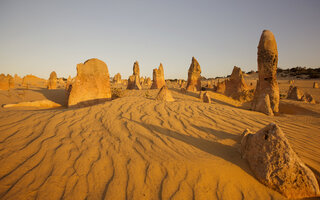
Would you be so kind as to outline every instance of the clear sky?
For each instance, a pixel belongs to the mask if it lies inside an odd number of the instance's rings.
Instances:
[[[279,56],[279,67],[284,68],[299,66],[320,67],[320,0],[252,0],[248,1],[180,0],[119,1],[71,0],[0,0],[0,73],[16,74],[23,76],[30,73],[47,79],[51,71],[56,70],[58,77],[71,75],[76,76],[76,64],[83,62],[90,58],[97,58],[106,62],[111,76],[119,71],[124,79],[131,75],[134,60],[139,60],[141,76],[152,76],[152,69],[163,63],[166,78],[187,78],[187,72],[193,55],[199,61],[203,76],[208,77],[224,76],[230,74],[235,65],[241,67],[243,71],[257,70],[257,47],[261,33],[265,29],[272,30],[277,40]]]

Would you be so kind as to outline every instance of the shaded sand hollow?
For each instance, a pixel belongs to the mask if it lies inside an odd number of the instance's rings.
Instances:
[[[319,181],[320,163],[320,111],[319,104],[308,106],[296,105],[289,100],[281,100],[281,104],[285,112],[272,117],[260,113],[242,109],[222,95],[210,92],[213,99],[211,104],[200,102],[196,93],[181,94],[179,90],[170,88],[175,102],[165,102],[153,100],[159,90],[144,90],[127,91],[125,97],[89,107],[74,109],[56,109],[16,108],[0,109],[0,199],[284,199],[284,197],[260,183],[254,176],[245,160],[241,159],[239,151],[240,134],[247,128],[255,132],[272,122],[277,123],[286,135],[293,148],[302,159],[315,173]],[[61,90],[52,91],[57,93],[58,102],[63,102]],[[294,115],[286,111],[293,110],[301,106]],[[38,90],[25,92],[26,96],[31,95]],[[19,99],[12,90],[12,98]],[[44,97],[52,97],[43,91]],[[33,99],[41,100],[41,97]]]

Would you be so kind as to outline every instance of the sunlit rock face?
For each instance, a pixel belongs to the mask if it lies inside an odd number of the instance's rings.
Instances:
[[[271,115],[275,113],[279,112],[279,98],[280,100],[279,92],[279,88],[276,77],[277,72],[278,56],[277,46],[275,38],[272,32],[268,30],[264,30],[260,38],[260,41],[258,47],[258,67],[259,79],[257,84],[254,98],[252,106],[253,110],[265,113]],[[267,113],[263,104],[262,101],[269,102],[271,107],[272,113]],[[265,101],[265,97],[268,95],[269,100]]]
[[[186,90],[189,91],[200,91],[201,89],[201,69],[199,64],[197,60],[193,57],[192,56],[192,61],[188,71],[188,77]]]
[[[68,106],[84,106],[93,104],[101,102],[111,98],[111,94],[109,76],[109,72],[106,64],[102,61],[98,59],[94,58],[86,61],[77,65],[77,75],[74,82],[71,86],[70,91],[68,102]]]

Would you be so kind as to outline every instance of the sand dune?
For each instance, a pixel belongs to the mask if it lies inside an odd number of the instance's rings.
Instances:
[[[284,199],[280,194],[266,187],[255,179],[245,160],[240,159],[239,142],[242,131],[246,128],[256,131],[273,121],[279,124],[300,157],[315,171],[320,172],[320,157],[319,142],[320,114],[317,110],[298,115],[280,114],[280,116],[270,117],[260,113],[246,110],[231,104],[214,101],[210,104],[201,103],[194,93],[185,94],[172,90],[175,102],[163,102],[154,100],[158,90],[150,90],[147,99],[145,90],[127,92],[125,97],[94,106],[76,109],[31,110],[0,109],[0,199],[172,199]]]

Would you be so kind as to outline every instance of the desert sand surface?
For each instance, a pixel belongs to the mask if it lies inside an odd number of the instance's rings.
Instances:
[[[248,110],[247,105],[220,94],[209,91],[212,100],[211,104],[200,102],[199,92],[181,93],[179,87],[169,87],[175,100],[171,102],[156,101],[155,98],[159,90],[126,90],[124,97],[93,106],[81,108],[66,108],[64,88],[49,90],[41,86],[27,88],[20,87],[7,91],[0,91],[0,103],[5,104],[31,101],[50,100],[63,106],[58,108],[18,107],[0,109],[0,199],[286,199],[281,194],[265,186],[255,178],[246,161],[241,158],[239,150],[242,132],[247,128],[255,132],[272,122],[277,123],[286,135],[294,150],[313,171],[319,182],[320,162],[320,104],[313,104],[284,99],[280,99],[280,114],[272,116]],[[312,82],[302,80],[294,82],[297,86],[301,85],[319,100],[319,89],[312,89]],[[288,89],[288,80],[279,83],[281,94]]]

